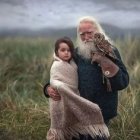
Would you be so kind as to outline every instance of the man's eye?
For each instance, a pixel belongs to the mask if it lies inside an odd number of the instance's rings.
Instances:
[[[84,33],[80,33],[80,35],[84,35]]]
[[[94,32],[91,31],[86,33],[88,34],[89,35],[90,35]]]
[[[79,34],[82,36],[86,35],[84,34],[90,35],[94,32],[90,31],[88,32],[84,32]]]

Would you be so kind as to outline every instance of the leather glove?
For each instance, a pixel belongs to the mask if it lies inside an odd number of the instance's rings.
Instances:
[[[100,52],[95,52],[97,53],[92,53],[92,62],[98,62],[96,63],[100,64],[102,71],[103,75],[109,78],[110,77],[112,77],[116,75],[119,70],[119,67],[114,63],[107,57]]]

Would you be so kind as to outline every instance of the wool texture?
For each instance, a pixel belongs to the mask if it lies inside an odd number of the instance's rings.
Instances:
[[[72,140],[72,136],[73,137],[79,138],[79,134],[88,135],[89,135],[93,138],[96,138],[97,136],[102,137],[108,138],[109,136],[109,132],[107,127],[104,122],[101,111],[98,105],[87,100],[80,96],[78,88],[78,80],[77,67],[74,61],[72,59],[69,63],[64,61],[63,61],[56,56],[54,56],[54,61],[51,68],[50,75],[50,85],[57,90],[61,97],[61,100],[57,101],[52,100],[54,99],[49,98],[50,107],[50,111],[51,125],[49,130],[47,134],[47,140]]]

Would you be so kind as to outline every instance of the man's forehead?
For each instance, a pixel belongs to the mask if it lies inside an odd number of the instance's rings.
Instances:
[[[98,29],[97,28],[95,25],[91,24],[84,24],[86,25],[82,24],[83,25],[79,26],[79,32],[93,31]]]
[[[91,28],[97,26],[93,23],[89,22],[82,22],[79,24],[79,28],[87,28],[85,27]]]
[[[80,29],[82,27],[92,27],[94,25],[92,23],[88,22],[81,22],[79,25]]]

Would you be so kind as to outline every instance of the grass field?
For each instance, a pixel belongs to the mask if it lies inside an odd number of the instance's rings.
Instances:
[[[49,69],[52,59],[51,57],[53,53],[53,40],[48,40],[44,38],[12,38],[6,38],[4,39],[0,39],[0,140],[45,140],[46,134],[49,127],[49,121],[50,123],[48,108],[48,99],[44,97],[42,88],[44,84],[48,81],[49,77]],[[120,92],[119,97],[118,116],[112,120],[109,127],[111,135],[111,140],[140,140],[140,120],[139,122],[140,114],[140,54],[140,46],[139,48],[140,41],[137,39],[127,38],[122,41],[116,40],[117,47],[118,47],[121,53],[123,60],[126,65],[130,75],[130,83],[128,88]]]

